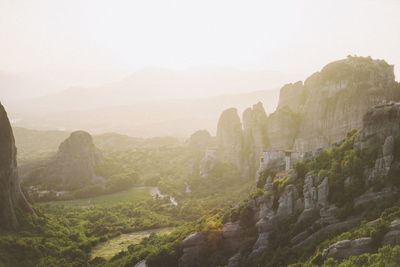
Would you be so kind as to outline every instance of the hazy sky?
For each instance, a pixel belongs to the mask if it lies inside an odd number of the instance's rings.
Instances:
[[[143,67],[152,66],[180,69],[204,65],[220,65],[236,67],[243,69],[264,69],[303,74],[304,78],[331,61],[345,57],[349,54],[382,58],[395,65],[397,80],[400,75],[400,0],[352,0],[266,1],[203,0],[193,1],[143,0],[139,1],[99,0],[0,0],[0,71],[8,73],[30,75],[43,80],[59,79],[70,85],[82,83],[99,83],[116,79]]]

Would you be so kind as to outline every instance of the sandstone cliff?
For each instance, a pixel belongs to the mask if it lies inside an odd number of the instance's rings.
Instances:
[[[17,163],[16,158],[17,150],[16,150],[14,138],[11,126],[4,107],[0,103],[0,184],[1,182],[0,191],[0,227],[4,229],[17,229],[18,225],[17,210],[33,213],[21,189],[17,169]]]

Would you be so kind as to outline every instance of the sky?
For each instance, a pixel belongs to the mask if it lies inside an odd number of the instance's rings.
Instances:
[[[60,90],[73,85],[87,86],[117,80],[143,67],[160,67],[179,70],[201,66],[227,66],[247,70],[272,70],[287,73],[296,73],[305,78],[331,61],[343,58],[350,54],[384,59],[395,66],[396,80],[400,75],[400,0],[394,0],[284,0],[244,1],[226,0],[177,1],[165,0],[129,0],[0,0],[0,72],[34,78],[51,85],[51,90]]]

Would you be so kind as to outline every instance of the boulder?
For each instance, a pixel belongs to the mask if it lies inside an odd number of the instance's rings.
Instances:
[[[400,230],[392,230],[388,232],[387,232],[384,236],[382,240],[382,244],[383,246],[388,245],[393,246],[400,245]]]
[[[326,258],[333,258],[339,261],[341,261],[347,259],[351,256],[355,256],[370,252],[371,252],[371,246],[370,248],[371,238],[369,237],[363,237],[365,238],[360,238],[352,241],[348,240],[339,241],[323,251],[323,257]]]
[[[400,220],[395,220],[391,222],[391,223],[389,232],[386,233],[382,240],[382,245],[388,245],[393,246],[400,245]]]

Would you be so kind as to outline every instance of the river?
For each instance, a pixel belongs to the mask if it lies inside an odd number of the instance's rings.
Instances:
[[[129,245],[139,244],[143,238],[147,237],[154,232],[162,234],[167,234],[171,232],[175,227],[166,227],[164,228],[160,228],[141,231],[131,232],[133,233],[122,234],[116,237],[110,239],[104,242],[100,243],[93,248],[91,252],[91,257],[92,259],[96,257],[102,257],[106,259],[109,259],[118,253],[123,250],[127,250]]]

